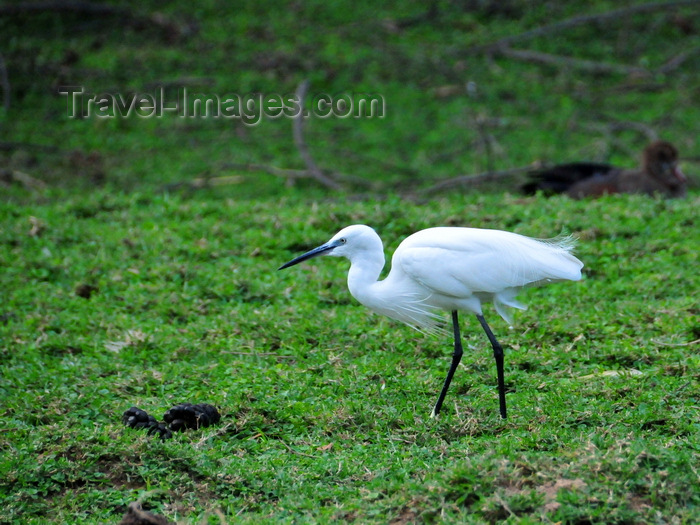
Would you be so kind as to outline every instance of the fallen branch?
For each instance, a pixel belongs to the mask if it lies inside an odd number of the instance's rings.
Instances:
[[[303,136],[303,127],[305,115],[304,106],[304,102],[310,82],[306,78],[298,87],[295,94],[297,100],[299,104],[300,110],[297,116],[293,120],[293,130],[294,142],[312,178],[324,186],[333,189],[340,189],[340,185],[335,181],[323,173],[314,161],[311,155]]]
[[[383,21],[382,25],[391,32],[396,32],[400,30],[409,28],[426,22],[431,23],[436,23],[440,15],[438,1],[436,0],[432,0],[426,12],[420,14],[395,20],[389,19]]]
[[[307,170],[279,168],[275,166],[250,163],[251,164],[224,163],[219,167],[223,170],[232,170],[254,172],[262,172],[291,180],[307,178],[314,178],[312,173]],[[199,177],[189,181],[185,181],[170,183],[163,186],[163,191],[174,191],[180,189],[194,190],[209,187],[239,184],[243,182],[244,178],[239,175],[228,175],[230,176],[208,177]],[[333,174],[335,178],[343,180],[355,186],[369,186],[372,184],[362,178],[335,172]]]
[[[234,170],[255,171],[261,171],[276,176],[294,179],[308,178],[312,176],[308,170],[290,169],[286,169],[268,165],[251,164],[224,163],[221,168]]]
[[[176,79],[168,80],[154,81],[144,84],[144,89],[149,90],[161,88],[164,89],[174,88],[195,87],[205,86],[210,88],[215,85],[215,80],[210,77],[182,77]]]
[[[666,61],[665,64],[658,68],[655,72],[662,74],[667,74],[677,69],[689,58],[696,54],[700,53],[700,46],[682,52]]]
[[[581,59],[528,50],[513,49],[506,47],[501,47],[493,51],[496,53],[508,57],[528,62],[539,63],[549,65],[560,66],[583,70],[592,73],[598,73],[646,76],[653,75],[650,71],[642,67]]]
[[[0,182],[7,184],[17,183],[25,187],[25,188],[39,191],[46,189],[47,185],[42,181],[23,172],[16,170],[0,170]]]
[[[217,177],[202,177],[194,179],[191,183],[194,188],[200,188],[238,184],[243,183],[243,177],[239,176],[219,176]]]
[[[0,6],[0,16],[14,16],[18,15],[51,12],[58,13],[74,13],[98,17],[111,16],[119,17],[132,23],[147,26],[153,26],[163,30],[168,39],[173,40],[179,37],[194,32],[194,27],[181,27],[161,13],[156,12],[151,14],[143,15],[134,12],[130,9],[109,4],[84,1],[78,1],[48,0],[50,1],[28,2]]]
[[[630,80],[604,89],[602,88],[596,92],[601,95],[636,92],[645,93],[657,93],[666,91],[668,88],[668,84],[664,82],[656,82],[649,80],[644,82],[640,82],[635,79]]]
[[[659,140],[659,136],[655,129],[641,122],[627,121],[612,121],[608,125],[611,131],[632,130],[641,134],[650,142]]]
[[[31,2],[27,2],[10,5],[5,5],[0,7],[0,16],[24,14],[29,13],[39,13],[48,11],[57,12],[69,12],[99,15],[109,15],[132,16],[131,12],[124,8],[106,4],[82,1],[58,1]]]
[[[524,167],[519,167],[506,170],[490,172],[484,172],[479,174],[458,176],[445,179],[421,191],[427,193],[434,193],[460,186],[476,186],[485,183],[493,182],[498,179],[506,178],[533,170],[533,166],[526,166]]]
[[[640,122],[632,121],[621,121],[605,116],[601,116],[600,118],[608,121],[599,122],[577,121],[573,125],[586,130],[604,134],[608,141],[613,141],[613,133],[622,130],[631,130],[636,132],[643,136],[649,143],[659,139],[659,135],[655,129],[648,125]]]
[[[215,177],[205,176],[196,178],[189,181],[185,181],[170,183],[163,186],[162,190],[167,192],[181,189],[192,190],[237,184],[243,183],[244,178],[235,174],[230,176],[219,176]]]
[[[314,178],[314,176],[309,170],[303,169],[287,169],[269,165],[253,164],[255,163],[247,164],[225,163],[222,168],[235,170],[254,171],[261,171],[276,176],[291,179]],[[333,180],[341,180],[356,186],[370,186],[371,183],[360,177],[345,174],[337,172],[332,172]]]
[[[19,142],[0,142],[0,151],[12,151],[20,149],[30,149],[42,151],[49,153],[58,152],[59,148],[55,146],[31,143]]]
[[[467,50],[467,53],[476,53],[492,51],[509,46],[513,43],[587,24],[623,20],[635,14],[646,13],[657,11],[664,11],[680,7],[700,7],[700,0],[674,0],[676,1],[651,3],[638,5],[633,5],[601,13],[577,16],[547,25],[541,26],[525,32],[508,36],[487,44],[473,47]]]
[[[3,93],[3,107],[7,113],[10,108],[10,91],[11,87],[10,85],[5,62],[1,53],[0,56],[0,87]]]
[[[399,165],[392,162],[361,154],[354,151],[340,148],[336,148],[332,153],[346,158],[361,162],[363,164],[371,164],[383,170],[394,172],[413,177],[417,177],[421,174],[420,170],[404,165]],[[342,175],[346,178],[351,179],[350,176]],[[368,181],[361,179],[366,183]]]

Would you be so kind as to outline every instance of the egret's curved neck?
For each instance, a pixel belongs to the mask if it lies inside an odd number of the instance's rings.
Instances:
[[[365,252],[361,257],[355,257],[351,258],[351,266],[348,275],[348,287],[352,295],[363,304],[367,303],[368,295],[373,284],[377,282],[385,263],[383,249],[369,253]]]

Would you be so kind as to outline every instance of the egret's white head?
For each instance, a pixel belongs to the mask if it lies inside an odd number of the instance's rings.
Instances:
[[[323,255],[329,255],[339,257],[346,257],[352,261],[362,257],[370,258],[375,257],[380,253],[383,260],[383,248],[381,240],[375,231],[367,225],[352,225],[341,230],[336,234],[326,243],[294,259],[283,265],[280,269],[286,268],[315,257]]]
[[[383,251],[381,240],[377,234],[371,227],[364,225],[351,225],[341,230],[328,241],[327,245],[331,245],[335,247],[327,254],[339,257],[346,257],[352,260],[355,255],[362,253],[373,253],[378,251]]]

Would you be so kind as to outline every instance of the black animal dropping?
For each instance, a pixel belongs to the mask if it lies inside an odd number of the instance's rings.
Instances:
[[[206,427],[218,423],[221,417],[216,407],[205,403],[199,404],[183,403],[170,408],[164,415],[164,420],[173,431],[183,431],[187,429],[197,429]]]
[[[212,405],[204,403],[200,404],[181,403],[168,410],[163,417],[164,422],[160,422],[143,410],[137,407],[132,407],[123,413],[122,422],[128,427],[136,429],[146,429],[149,436],[157,436],[164,440],[172,437],[174,432],[180,432],[190,429],[197,429],[210,426],[220,422],[221,416],[217,408]]]
[[[132,407],[125,411],[122,417],[122,422],[128,427],[137,429],[148,428],[157,424],[156,419],[145,411],[136,407]]]

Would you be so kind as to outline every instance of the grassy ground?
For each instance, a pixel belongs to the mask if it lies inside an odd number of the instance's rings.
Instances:
[[[160,15],[146,20],[50,13],[0,16],[0,33],[10,36],[3,52],[12,94],[10,109],[0,112],[0,414],[0,523],[116,523],[132,501],[181,523],[411,523],[415,522],[694,523],[700,518],[698,395],[698,191],[678,202],[622,195],[589,202],[516,196],[516,180],[502,179],[492,192],[456,191],[429,194],[423,191],[442,178],[551,161],[594,159],[632,166],[653,133],[679,145],[685,171],[694,178],[700,120],[697,5],[629,16],[519,40],[517,48],[651,70],[651,74],[590,73],[573,66],[545,66],[468,50],[472,47],[583,13],[580,2],[544,3],[513,2],[438,3],[437,19],[420,3],[406,3],[401,14],[364,1],[335,7],[314,3],[225,5],[215,2],[157,4]],[[406,234],[432,225],[454,225],[504,229],[542,238],[569,231],[580,238],[577,254],[585,263],[584,280],[525,290],[521,297],[529,306],[510,329],[490,308],[485,313],[505,348],[509,419],[500,420],[491,350],[475,319],[463,315],[466,352],[439,420],[428,417],[449,365],[452,339],[423,335],[366,311],[345,288],[346,261],[322,259],[278,273],[279,265],[353,223],[371,224],[385,240],[388,256]],[[241,167],[240,163],[303,169],[288,119],[266,119],[254,126],[223,119],[68,119],[60,85],[82,85],[92,92],[145,92],[159,85],[190,87],[213,93],[292,93],[305,77],[314,93],[377,92],[388,102],[385,119],[308,119],[304,137],[321,168],[350,175],[340,192]],[[135,404],[157,417],[183,401],[214,403],[224,414],[220,425],[161,441],[121,425],[121,413]],[[188,192],[168,184],[221,174],[237,176],[237,184]],[[621,4],[596,0],[585,13],[602,13]],[[661,72],[663,65],[688,53],[675,69]],[[476,82],[476,95],[465,94],[466,81]]]
[[[286,197],[274,211],[261,202],[235,202],[228,199],[97,193],[86,199],[3,207],[3,229],[2,391],[4,405],[1,521],[32,523],[111,523],[136,498],[173,518],[195,520],[221,512],[229,522],[356,520],[366,522],[539,520],[620,523],[691,521],[698,517],[698,388],[697,321],[697,256],[696,197],[682,203],[632,197],[608,198],[591,203],[503,196],[439,199],[421,207],[399,200],[350,204],[334,200],[310,207],[306,201]],[[488,344],[473,318],[464,318],[468,350],[439,421],[428,417],[449,362],[450,338],[424,336],[372,314],[352,301],[344,282],[347,263],[325,259],[278,273],[277,266],[351,222],[375,223],[392,246],[406,233],[431,224],[502,226],[526,234],[544,236],[568,229],[582,237],[578,254],[586,264],[586,280],[527,290],[524,296],[530,307],[511,330],[489,310],[489,317],[506,347],[509,420],[498,418],[494,368]],[[120,414],[134,404],[158,416],[181,401],[214,403],[225,415],[221,426],[179,435],[164,443],[121,425]],[[95,287],[89,299],[76,294],[80,284]]]

